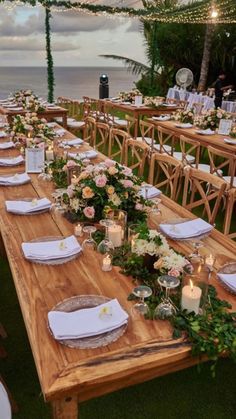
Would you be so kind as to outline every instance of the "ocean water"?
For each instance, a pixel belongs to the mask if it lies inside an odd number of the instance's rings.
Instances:
[[[81,99],[83,95],[96,98],[99,98],[99,76],[104,73],[108,75],[109,79],[109,97],[115,96],[119,91],[133,89],[137,77],[128,72],[125,68],[115,67],[55,67],[55,98],[62,96],[77,99]],[[38,96],[47,98],[47,75],[46,68],[42,67],[0,67],[0,99],[5,98],[11,92],[22,89],[32,89]]]

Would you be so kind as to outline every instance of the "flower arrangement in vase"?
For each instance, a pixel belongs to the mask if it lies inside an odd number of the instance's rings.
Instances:
[[[176,112],[173,116],[175,121],[178,121],[182,123],[186,123],[193,124],[194,122],[194,114],[193,109],[188,109],[190,110],[185,109],[187,110],[180,110]]]
[[[231,118],[230,114],[220,108],[216,108],[218,109],[211,109],[207,111],[207,112],[200,116],[197,116],[194,120],[195,125],[196,125],[203,129],[209,129],[214,130],[218,128],[220,123],[221,119],[229,119]]]
[[[21,145],[26,145],[27,138],[31,139],[36,138],[38,139],[38,142],[45,142],[54,138],[55,134],[53,130],[49,128],[45,119],[38,117],[36,113],[27,113],[24,115],[17,115],[13,118],[13,122],[10,126],[9,131],[11,135],[15,141],[21,143]]]

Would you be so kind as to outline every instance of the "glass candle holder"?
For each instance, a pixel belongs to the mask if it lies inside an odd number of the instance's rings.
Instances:
[[[133,250],[133,248],[135,241],[136,238],[138,233],[137,234],[137,230],[139,226],[138,224],[131,224],[128,228],[128,243],[130,244],[131,250],[132,252]]]
[[[107,218],[113,221],[112,225],[108,227],[108,236],[109,240],[113,242],[114,247],[118,247],[122,246],[122,245],[126,239],[127,218],[127,214],[125,211],[121,210],[112,210],[107,213]]]
[[[203,314],[207,298],[209,281],[210,273],[211,272],[209,266],[199,263],[193,265],[193,271],[191,274],[185,273],[182,283],[181,304],[181,308],[187,310],[190,314],[190,312],[194,312],[196,314]]]

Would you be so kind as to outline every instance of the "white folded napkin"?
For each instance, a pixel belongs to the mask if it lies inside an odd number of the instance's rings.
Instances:
[[[8,142],[0,143],[0,149],[7,149],[15,147],[14,143],[11,141]]]
[[[55,122],[47,122],[47,126],[50,128],[53,128],[57,126],[57,123]]]
[[[0,158],[0,166],[15,166],[20,164],[24,162],[24,158],[20,155],[19,156],[11,158]]]
[[[155,187],[153,186],[145,189],[145,186],[142,186],[139,194],[144,198],[151,199],[156,197],[160,195],[161,193],[161,191]]]
[[[214,227],[203,220],[199,218],[196,219],[176,224],[160,224],[160,230],[165,234],[170,237],[174,239],[184,239],[196,237],[205,234],[209,233],[213,228]]]
[[[216,132],[210,129],[206,129],[204,130],[197,130],[196,133],[203,135],[214,135],[215,133]]]
[[[22,249],[25,257],[28,259],[48,260],[65,258],[71,256],[75,255],[81,252],[81,247],[78,242],[75,236],[73,235],[61,240],[38,242],[22,243]]]
[[[5,138],[7,135],[5,131],[0,131],[0,138]]]
[[[16,111],[21,111],[24,109],[21,107],[15,107],[11,106],[13,107],[8,107],[9,110]]]
[[[235,291],[236,291],[236,273],[231,274],[227,274],[219,273],[217,275],[220,279],[223,282],[230,288]]]
[[[54,336],[57,340],[66,339],[73,339],[99,335],[117,328],[128,322],[128,315],[120,305],[117,299],[113,299],[108,302],[92,308],[83,309],[68,313],[57,311],[50,311],[48,314],[49,326]]]
[[[60,129],[58,129],[54,130],[54,131],[56,135],[56,136],[60,137],[64,135],[66,132],[66,130],[62,128]]]
[[[32,201],[26,201],[22,200],[14,201],[15,200],[9,201],[5,201],[6,208],[8,212],[20,213],[24,214],[36,212],[41,210],[46,209],[51,207],[51,201],[46,198],[41,198],[43,199],[32,199]]]
[[[68,156],[73,158],[82,160],[85,159],[89,159],[96,158],[98,154],[98,152],[94,150],[88,150],[90,151],[86,151],[81,153],[68,153]]]
[[[12,185],[20,185],[26,183],[30,181],[30,178],[27,173],[20,173],[22,174],[17,174],[4,177],[2,176],[0,176],[0,185],[7,185],[5,186]]]
[[[181,128],[191,128],[193,125],[190,123],[178,123],[180,124],[176,124],[175,126]]]
[[[152,118],[153,120],[162,121],[166,121],[170,120],[171,116],[170,118],[170,115],[162,115],[158,116],[153,116]]]
[[[80,145],[83,144],[83,140],[79,138],[77,138],[73,139],[69,140],[71,139],[66,140],[68,139],[62,141],[63,144],[66,145],[72,146],[76,145]]]
[[[224,138],[224,142],[228,144],[236,145],[236,139],[230,138]]]

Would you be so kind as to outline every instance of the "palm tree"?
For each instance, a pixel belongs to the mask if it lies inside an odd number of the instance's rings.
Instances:
[[[205,37],[204,42],[204,46],[202,60],[201,65],[200,76],[198,86],[198,91],[203,91],[207,88],[206,87],[208,76],[210,60],[211,56],[211,52],[214,34],[215,28],[216,27],[212,24],[207,24],[206,27]]]
[[[120,56],[112,54],[107,54],[101,55],[102,57],[115,59],[116,60],[123,61],[127,67],[129,71],[136,75],[142,74],[148,82],[149,86],[149,92],[151,93],[153,90],[154,82],[158,77],[163,69],[162,66],[161,59],[158,48],[157,35],[159,22],[141,19],[143,33],[146,50],[147,64],[142,63],[124,56]],[[159,9],[168,8],[175,6],[178,2],[178,0],[142,0],[143,5],[146,9],[153,8]]]

